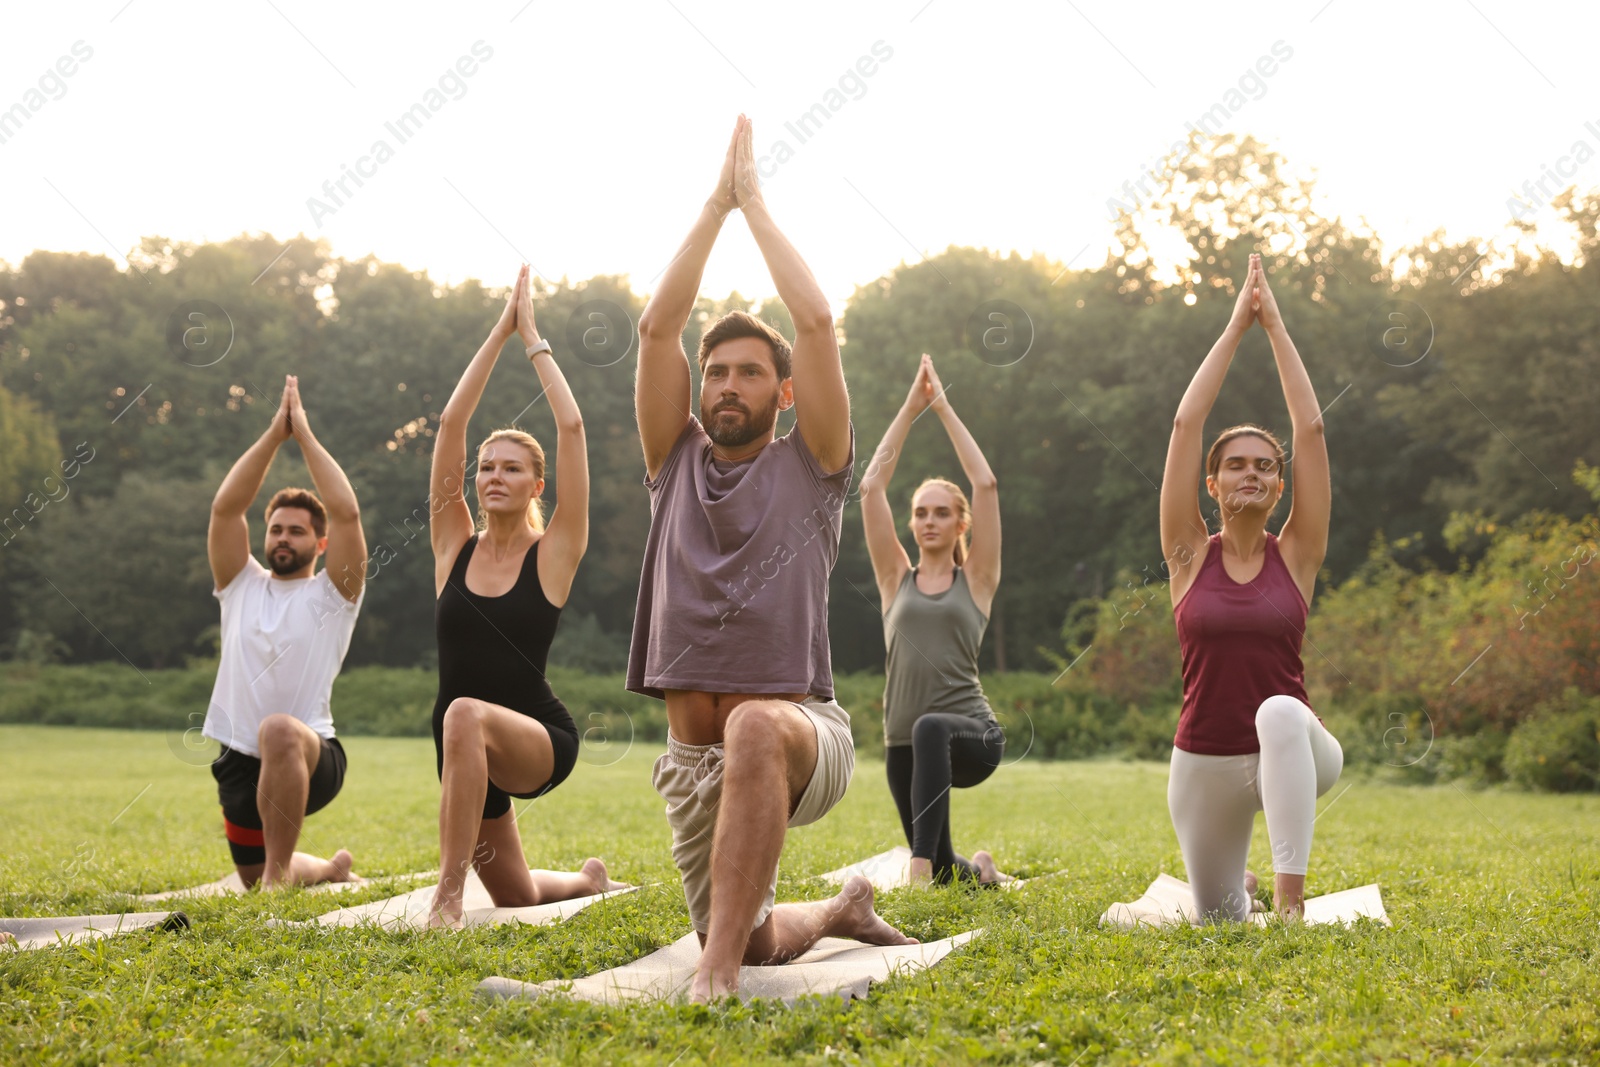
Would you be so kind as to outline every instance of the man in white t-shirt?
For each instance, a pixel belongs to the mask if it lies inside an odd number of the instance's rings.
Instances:
[[[221,609],[221,658],[203,733],[221,743],[221,755],[213,762],[231,854],[245,886],[305,885],[350,879],[351,855],[342,848],[330,860],[295,851],[304,818],[328,804],[341,789],[347,760],[334,732],[329,698],[352,634],[364,590],[367,550],[355,493],[343,471],[309,429],[295,376],[289,376],[271,426],[232,467],[213,501],[208,532],[208,556]],[[304,489],[287,488],[277,492],[267,506],[264,550],[270,570],[250,554],[247,510],[258,495],[279,446],[296,438],[321,499]],[[315,572],[316,559],[326,553],[324,569]]]

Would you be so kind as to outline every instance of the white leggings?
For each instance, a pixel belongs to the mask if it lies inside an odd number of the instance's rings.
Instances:
[[[1197,754],[1173,748],[1168,789],[1169,812],[1177,835],[1200,918],[1247,919],[1252,907],[1243,883],[1256,811],[1265,811],[1275,873],[1305,874],[1312,842],[1316,800],[1336,782],[1342,770],[1343,753],[1338,741],[1325,729],[1308,706],[1294,697],[1280,695],[1267,698],[1257,710],[1255,721],[1260,753],[1222,756]]]

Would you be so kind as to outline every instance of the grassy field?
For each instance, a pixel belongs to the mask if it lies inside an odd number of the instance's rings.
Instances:
[[[577,1003],[493,1004],[473,997],[476,982],[493,973],[535,980],[579,975],[630,961],[689,929],[649,768],[658,749],[588,752],[564,787],[527,808],[521,823],[530,861],[562,868],[597,853],[626,881],[668,883],[591,908],[567,923],[538,929],[492,928],[447,935],[267,929],[266,917],[308,918],[328,908],[327,899],[300,893],[188,903],[192,930],[0,956],[0,1063],[222,1062],[262,1067],[317,1063],[535,1062],[696,1064],[765,1061],[908,1063],[1355,1063],[1595,1062],[1600,1059],[1600,798],[1391,786],[1347,778],[1322,802],[1309,892],[1381,882],[1394,927],[1101,931],[1095,919],[1109,901],[1133,898],[1158,871],[1183,872],[1165,808],[1165,767],[1138,763],[1019,763],[953,800],[956,845],[988,848],[1018,874],[1069,873],[1011,894],[952,889],[884,894],[881,911],[924,940],[980,926],[988,932],[932,970],[876,988],[867,1003],[606,1009]],[[163,890],[214,878],[230,869],[209,772],[177,739],[151,732],[8,726],[0,727],[0,905],[9,916],[120,910],[118,892]],[[348,785],[332,807],[308,820],[305,847],[325,853],[347,845],[366,876],[422,871],[437,863],[434,757],[426,739],[350,738]],[[784,855],[779,900],[824,895],[808,876],[902,842],[880,764],[863,762],[845,802],[819,824],[792,832]],[[1258,819],[1253,865],[1269,869],[1264,829]]]

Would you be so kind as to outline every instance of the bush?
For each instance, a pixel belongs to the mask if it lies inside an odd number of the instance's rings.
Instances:
[[[576,612],[564,616],[552,642],[548,662],[570,669],[599,674],[624,673],[627,666],[630,638],[628,634],[612,634],[604,631],[595,615]]]
[[[182,730],[200,724],[208,705],[215,670],[197,669],[139,671],[119,661],[84,665],[37,665],[9,664],[0,666],[0,722],[103,727]]]
[[[1506,776],[1504,764],[1509,737],[1504,731],[1494,728],[1484,728],[1475,733],[1436,739],[1434,776],[1439,780],[1463,779],[1482,784],[1491,784],[1504,781]]]
[[[1570,689],[1563,698],[1516,728],[1506,746],[1504,761],[1506,773],[1514,783],[1529,789],[1553,792],[1592,791],[1600,787],[1600,699],[1583,697]]]

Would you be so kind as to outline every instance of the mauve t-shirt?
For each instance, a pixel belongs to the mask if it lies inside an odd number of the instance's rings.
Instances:
[[[699,421],[691,418],[654,479],[644,479],[651,494],[652,522],[644,556],[627,675],[628,690],[662,699],[667,688],[719,693],[802,693],[833,699],[828,623],[828,579],[838,555],[843,510],[852,474],[855,438],[852,425],[848,463],[836,473],[826,474],[797,429],[775,439],[752,458],[736,462],[714,459],[712,442]]]

